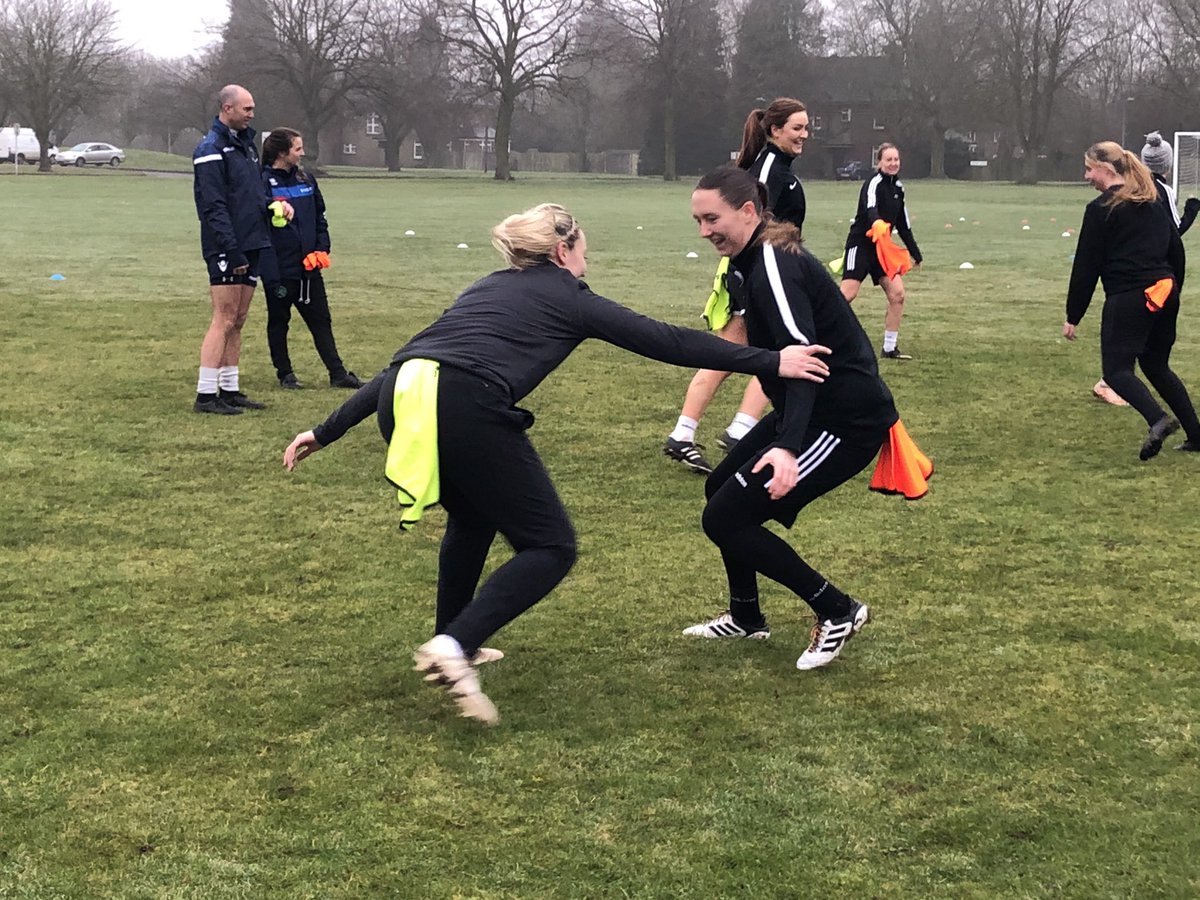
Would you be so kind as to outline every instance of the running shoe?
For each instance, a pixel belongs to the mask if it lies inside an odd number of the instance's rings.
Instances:
[[[892,350],[884,350],[880,353],[881,358],[897,360],[910,360],[913,358],[911,355],[904,353],[897,347]]]
[[[352,389],[357,390],[363,386],[363,381],[356,375],[352,372],[347,371],[340,375],[336,376],[330,375],[330,383],[331,387]]]
[[[712,639],[727,638],[747,638],[757,640],[764,640],[770,637],[770,629],[765,619],[761,624],[748,628],[738,625],[734,620],[730,611],[726,610],[715,618],[686,628],[682,633],[686,635]]]
[[[733,452],[741,439],[733,437],[726,429],[716,441],[718,447],[728,455]]]
[[[303,388],[303,384],[298,380],[294,373],[289,372],[279,379],[280,387],[286,390],[299,390]]]
[[[1158,455],[1166,438],[1180,429],[1180,422],[1176,419],[1165,414],[1159,421],[1149,428],[1148,434],[1140,450],[1139,457],[1142,461],[1146,461]]]
[[[663,447],[663,453],[672,459],[678,461],[691,470],[706,475],[712,472],[713,467],[702,454],[703,445],[690,441],[681,441],[668,437],[665,441]]]
[[[258,401],[253,400],[240,391],[226,391],[222,390],[219,394],[219,399],[227,405],[243,409],[261,410],[266,409],[266,404]]]
[[[499,720],[498,711],[488,697],[482,692],[478,676],[474,668],[453,639],[445,635],[438,635],[417,649],[414,654],[414,670],[425,673],[425,680],[443,686],[459,708],[461,716],[478,720],[489,725],[495,725]]]
[[[1178,451],[1187,452],[1200,452],[1200,442],[1195,442],[1188,440],[1174,448]]]
[[[1127,407],[1129,404],[1102,379],[1093,386],[1092,392],[1095,397],[1109,404],[1120,407]]]
[[[504,652],[494,648],[484,647],[480,647],[474,654],[469,657],[470,663],[475,666],[499,661],[505,657]]]
[[[869,606],[851,599],[852,606],[848,614],[837,619],[818,621],[813,627],[809,646],[797,660],[796,667],[801,670],[809,670],[825,666],[835,660],[849,639],[859,632],[869,619]]]
[[[201,413],[223,415],[238,415],[243,413],[242,409],[227,403],[216,395],[206,395],[202,398],[197,398],[193,407],[194,412]]]

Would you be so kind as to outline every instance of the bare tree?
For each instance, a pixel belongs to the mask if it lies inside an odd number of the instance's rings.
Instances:
[[[103,0],[23,0],[0,9],[4,17],[0,29],[0,70],[11,87],[11,110],[31,126],[41,146],[39,171],[48,172],[52,167],[47,153],[51,133],[56,131],[70,114],[115,88],[115,82],[119,75],[122,52],[115,38],[115,11]]]
[[[400,170],[399,147],[407,133],[419,123],[446,118],[452,102],[448,43],[434,9],[410,8],[404,0],[380,0],[368,13],[366,31],[366,52],[360,75],[360,93],[368,100],[382,127],[386,165],[389,171]],[[434,142],[428,142],[432,151]]]
[[[984,47],[984,21],[980,0],[865,0],[848,9],[841,28],[851,51],[863,55],[882,55],[889,59],[905,103],[902,113],[912,127],[928,141],[932,177],[945,177],[945,132],[965,113],[977,111],[976,92]]]
[[[463,54],[468,70],[478,73],[478,81],[486,94],[495,95],[498,100],[494,142],[496,153],[495,179],[511,180],[508,150],[514,111],[519,100],[532,92],[557,86],[565,69],[576,58],[575,25],[588,0],[447,0],[445,8],[449,41]]]
[[[1092,15],[1097,5],[1091,0],[991,0],[989,17],[992,21],[990,73],[1001,87],[1002,98],[1009,111],[1023,156],[1017,182],[1031,184],[1038,180],[1037,159],[1046,142],[1057,98],[1063,90],[1077,81],[1084,69],[1104,51],[1114,32],[1106,16]]]
[[[304,120],[306,155],[315,161],[320,155],[319,132],[337,117],[341,101],[357,86],[364,52],[366,0],[262,0],[251,8],[252,14],[268,17],[259,24],[272,37],[260,62],[263,71],[283,81],[289,88]]]
[[[1164,92],[1193,109],[1200,103],[1200,0],[1155,0],[1147,14],[1147,43],[1153,56],[1162,67],[1155,80]]]
[[[644,53],[645,60],[655,75],[660,96],[664,161],[663,178],[667,181],[678,181],[676,148],[678,101],[684,90],[683,76],[693,49],[693,27],[703,0],[611,0],[607,8],[613,19]]]

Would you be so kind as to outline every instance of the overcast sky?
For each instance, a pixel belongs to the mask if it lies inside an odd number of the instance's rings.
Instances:
[[[185,56],[195,52],[215,39],[212,28],[224,24],[228,16],[228,0],[189,0],[183,3],[172,0],[108,0],[117,14],[117,39],[155,56],[171,58]]]

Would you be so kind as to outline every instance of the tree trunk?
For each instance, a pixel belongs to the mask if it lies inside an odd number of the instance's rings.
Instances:
[[[931,123],[929,138],[930,144],[930,178],[945,178],[945,130],[938,122]]]
[[[401,172],[400,151],[401,138],[393,136],[391,132],[388,132],[385,137],[384,147],[385,165],[388,172]]]
[[[669,182],[678,181],[676,162],[676,136],[675,101],[673,89],[669,88],[664,92],[663,103],[663,180]]]
[[[1026,145],[1024,154],[1015,181],[1018,185],[1032,185],[1038,183],[1037,156],[1035,146]]]
[[[512,180],[508,148],[516,98],[505,93],[501,93],[494,139],[495,163],[495,180],[508,181]],[[486,133],[484,139],[484,154],[486,160]]]
[[[48,156],[50,127],[46,127],[34,127],[34,133],[40,145],[38,167],[38,171],[42,173],[48,173],[52,171],[52,164]]]

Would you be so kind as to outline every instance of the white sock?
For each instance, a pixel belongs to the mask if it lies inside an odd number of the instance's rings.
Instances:
[[[672,439],[677,441],[694,442],[697,428],[698,428],[698,421],[692,418],[681,415],[674,429],[669,436]]]
[[[744,413],[738,412],[726,430],[726,433],[732,438],[736,440],[741,440],[757,423],[759,419]]]
[[[443,653],[460,657],[465,657],[463,649],[460,643],[452,637],[446,634],[438,634],[429,641],[431,648]]]
[[[199,369],[199,375],[197,389],[197,394],[210,394],[215,395],[218,391],[218,369],[214,368],[201,366]]]
[[[883,350],[886,352],[890,352],[896,348],[898,340],[898,331],[889,331],[885,330],[884,337]]]
[[[239,371],[237,366],[222,366],[219,370],[218,382],[221,390],[230,393],[235,393],[239,391]]]

